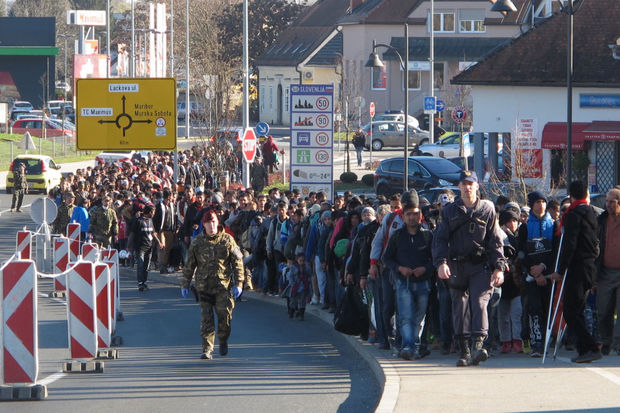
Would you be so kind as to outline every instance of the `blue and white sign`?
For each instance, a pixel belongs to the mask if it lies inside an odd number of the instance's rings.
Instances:
[[[424,99],[424,113],[429,114],[434,114],[436,111],[436,97],[432,96],[426,96]]]
[[[620,108],[620,94],[580,94],[580,107],[601,108]]]
[[[269,125],[265,122],[259,122],[255,127],[256,134],[259,136],[264,136],[268,134],[269,130]]]
[[[436,102],[436,110],[441,112],[445,110],[445,104],[443,100],[437,99]]]
[[[291,149],[290,176],[291,189],[299,189],[303,197],[312,192],[325,191],[330,201],[333,195],[333,85],[291,85],[290,90]]]

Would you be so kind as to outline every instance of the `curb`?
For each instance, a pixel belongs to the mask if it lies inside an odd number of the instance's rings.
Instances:
[[[377,413],[386,413],[394,411],[398,400],[400,389],[400,376],[394,364],[378,349],[372,345],[362,341],[357,337],[341,334],[345,339],[370,367],[377,381],[382,387],[382,393],[375,411]],[[282,307],[286,307],[286,302],[282,299],[278,297],[267,297],[260,293],[245,290],[244,295],[249,298],[265,302]],[[311,314],[321,320],[331,328],[333,328],[333,315],[315,306],[308,305],[306,308],[306,314]],[[179,281],[180,273],[164,274],[149,272],[149,280],[168,284],[179,285]]]
[[[382,393],[377,406],[375,413],[386,413],[394,411],[398,399],[400,388],[400,377],[396,369],[389,359],[382,357],[378,349],[370,344],[365,343],[355,336],[341,334],[346,340],[370,367],[377,381],[382,387]],[[322,310],[317,306],[306,305],[306,314],[311,314],[321,320],[331,328],[333,328],[333,314]],[[286,307],[286,301],[278,297],[266,297],[259,293],[246,291],[244,294],[253,299],[273,304],[282,307]]]

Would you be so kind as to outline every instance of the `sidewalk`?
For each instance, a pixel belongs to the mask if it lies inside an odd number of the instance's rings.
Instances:
[[[575,365],[569,361],[574,354],[561,351],[555,362],[550,356],[544,366],[539,358],[532,358],[524,354],[493,354],[488,361],[478,366],[460,368],[455,366],[457,354],[441,355],[440,350],[433,349],[431,355],[421,360],[407,361],[398,358],[390,351],[380,350],[374,345],[351,336],[345,336],[348,342],[369,365],[382,389],[382,394],[376,412],[384,413],[389,412],[494,412],[585,411],[610,412],[617,411],[620,404],[620,357],[610,356],[590,365]],[[308,305],[306,312],[326,323],[326,328],[333,328],[333,315],[313,305]],[[249,301],[262,300],[285,308],[287,302],[283,299],[247,291],[243,294]],[[162,275],[150,273],[149,279],[178,285],[179,274]]]

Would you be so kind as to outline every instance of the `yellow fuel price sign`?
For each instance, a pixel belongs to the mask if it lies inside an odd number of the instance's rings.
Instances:
[[[76,146],[78,150],[147,150],[167,150],[176,148],[177,115],[176,110],[176,80],[171,78],[108,78],[104,79],[78,79],[76,90],[76,127],[77,131]]]

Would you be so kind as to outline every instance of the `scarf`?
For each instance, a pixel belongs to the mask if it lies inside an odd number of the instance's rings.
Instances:
[[[585,199],[580,199],[573,202],[572,202],[560,219],[560,224],[557,231],[556,235],[560,236],[564,223],[564,219],[565,217],[568,213],[576,208],[581,205],[589,205],[589,202]]]

